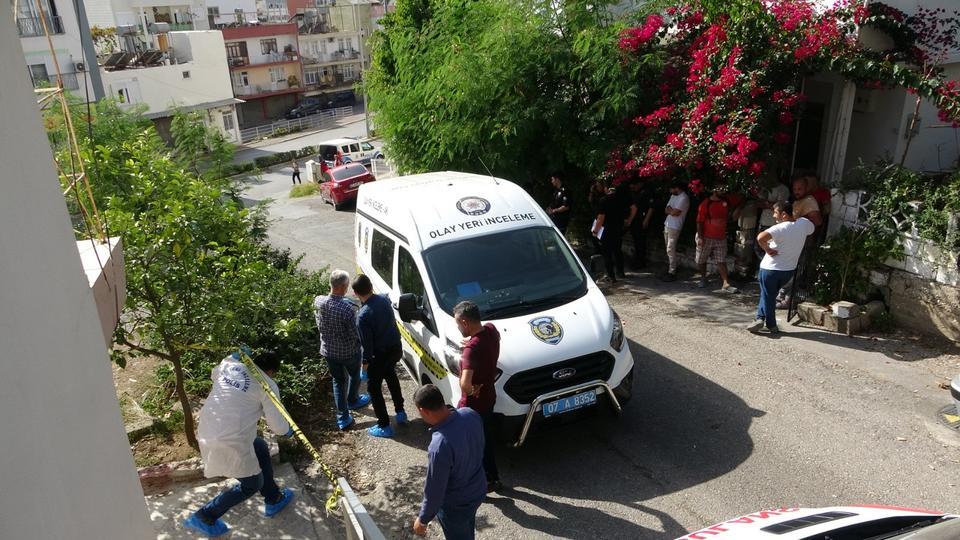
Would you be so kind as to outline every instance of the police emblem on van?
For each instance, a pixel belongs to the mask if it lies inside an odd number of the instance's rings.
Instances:
[[[562,340],[563,334],[562,326],[552,317],[546,316],[535,318],[529,322],[534,336],[545,343],[552,345],[556,345]]]
[[[490,210],[491,206],[489,201],[483,198],[474,196],[461,198],[456,204],[458,210],[467,215],[473,216],[477,216],[485,214]]]

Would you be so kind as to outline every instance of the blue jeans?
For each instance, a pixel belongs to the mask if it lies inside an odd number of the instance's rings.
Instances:
[[[476,520],[476,516],[480,503],[476,503],[457,507],[442,507],[437,514],[437,518],[443,531],[446,540],[474,540],[475,536]]]
[[[359,351],[354,357],[346,359],[326,358],[333,383],[333,395],[338,413],[338,420],[345,422],[349,421],[350,415],[348,404],[355,403],[358,399],[360,380],[361,357]]]
[[[756,320],[765,320],[765,324],[768,329],[777,329],[776,310],[776,300],[779,290],[790,281],[795,271],[793,270],[787,271],[760,269],[759,275],[760,293],[760,299],[756,315]]]
[[[262,472],[256,475],[237,479],[240,483],[224,491],[196,512],[204,521],[211,523],[217,520],[233,507],[249,498],[258,492],[263,496],[266,502],[272,504],[278,502],[281,497],[281,493],[274,479],[272,465],[267,444],[262,438],[256,437],[253,443],[256,456]]]

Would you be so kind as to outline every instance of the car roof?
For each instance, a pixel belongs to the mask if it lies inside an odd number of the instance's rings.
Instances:
[[[503,179],[463,172],[445,171],[391,178],[361,186],[358,195],[357,211],[359,215],[378,223],[412,247],[425,250],[435,245],[451,241],[534,226],[553,226],[551,222],[535,202],[520,186]]]
[[[332,172],[355,168],[364,172],[368,172],[365,166],[358,162],[350,162],[337,166],[329,168],[329,171]]]
[[[358,142],[357,139],[349,138],[336,138],[338,139],[333,139],[321,142],[318,146],[329,145],[338,145],[354,143]]]

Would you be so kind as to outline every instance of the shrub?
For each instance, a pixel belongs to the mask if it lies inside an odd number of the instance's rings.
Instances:
[[[315,195],[319,192],[319,185],[313,182],[309,182],[305,184],[299,184],[292,187],[289,194],[289,198],[297,198]]]

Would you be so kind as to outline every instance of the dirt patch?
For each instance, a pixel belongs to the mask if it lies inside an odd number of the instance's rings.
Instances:
[[[199,456],[199,453],[192,449],[187,443],[186,438],[181,430],[168,433],[153,433],[136,442],[131,447],[134,457],[135,463],[138,468],[179,461]]]

